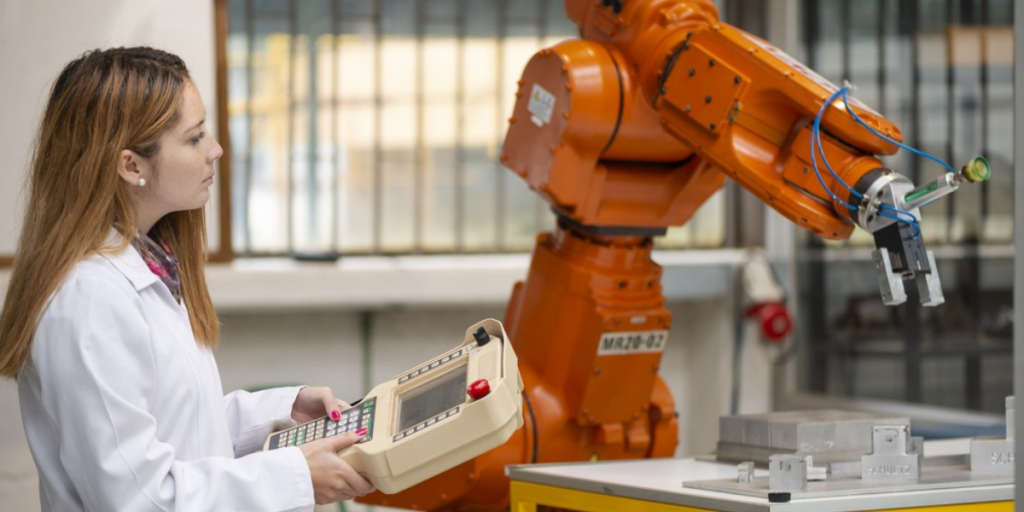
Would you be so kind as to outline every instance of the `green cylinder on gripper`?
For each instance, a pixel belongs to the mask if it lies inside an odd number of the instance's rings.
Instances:
[[[984,157],[978,156],[969,161],[969,162],[961,168],[961,173],[967,181],[974,183],[990,180],[991,175],[991,168],[989,163]]]

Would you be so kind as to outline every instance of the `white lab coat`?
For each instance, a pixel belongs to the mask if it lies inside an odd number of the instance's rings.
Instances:
[[[310,511],[315,505],[309,468],[297,447],[260,452],[266,436],[276,427],[294,425],[289,416],[298,388],[285,388],[255,393],[236,392],[225,396],[212,351],[195,343],[186,309],[175,301],[166,286],[148,269],[137,251],[130,246],[118,255],[93,255],[77,264],[53,297],[39,323],[29,359],[17,378],[25,432],[40,476],[40,497],[43,511]]]

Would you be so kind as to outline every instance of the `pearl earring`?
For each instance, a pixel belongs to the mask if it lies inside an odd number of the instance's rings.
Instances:
[[[144,178],[140,178],[138,182],[138,186],[140,187],[144,187],[146,183],[146,181]]]

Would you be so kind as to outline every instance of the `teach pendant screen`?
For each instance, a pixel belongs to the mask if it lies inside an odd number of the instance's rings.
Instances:
[[[403,431],[443,412],[464,403],[466,395],[467,383],[467,366],[463,365],[458,369],[419,389],[412,390],[399,396],[400,402],[399,424],[398,431]]]

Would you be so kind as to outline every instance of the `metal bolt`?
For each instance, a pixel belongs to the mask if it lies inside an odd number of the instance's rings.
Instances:
[[[713,130],[717,129],[716,128],[716,123],[711,123],[710,125],[710,129]]]
[[[691,77],[695,75],[695,70],[694,68],[690,68],[689,71],[689,76],[691,76]]]
[[[741,82],[741,78],[739,76],[735,76],[737,77],[734,77],[734,82],[735,84],[739,84]]]
[[[712,101],[712,97],[709,95],[705,97],[705,103],[708,104]]]
[[[714,59],[710,59],[709,62],[709,67],[713,67],[715,64],[716,63]]]
[[[691,112],[691,106],[689,105],[685,105],[684,110],[685,113],[687,113]]]

